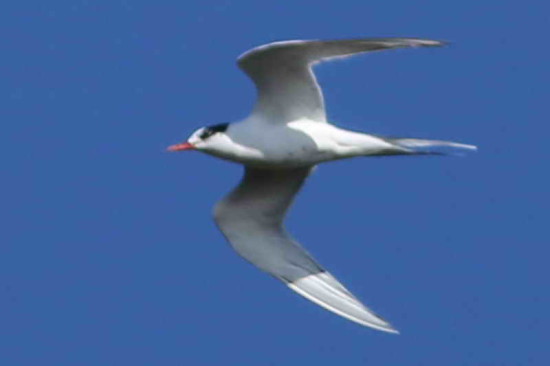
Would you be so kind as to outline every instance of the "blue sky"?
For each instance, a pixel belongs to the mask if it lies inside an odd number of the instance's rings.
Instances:
[[[549,6],[547,2],[485,1],[274,2],[227,1],[26,1],[1,5],[0,101],[2,178],[2,244],[0,248],[0,364],[5,365],[307,365],[547,365],[550,360],[548,345],[548,156]],[[288,218],[289,230],[344,284],[403,333],[399,337],[364,328],[336,316],[304,300],[235,255],[211,222],[211,206],[240,180],[241,167],[197,153],[168,154],[163,148],[184,138],[202,125],[237,120],[247,115],[255,97],[252,85],[235,66],[235,58],[246,49],[275,40],[354,37],[409,36],[449,40],[449,48],[389,51],[321,65],[316,71],[324,88],[329,117],[342,127],[379,134],[453,140],[479,145],[479,153],[463,158],[435,157],[356,159],[323,165],[310,179]]]

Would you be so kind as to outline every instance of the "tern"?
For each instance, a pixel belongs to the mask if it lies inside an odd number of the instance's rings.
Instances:
[[[295,40],[270,43],[249,50],[238,58],[238,65],[253,81],[257,90],[257,101],[250,115],[239,122],[215,124],[198,129],[185,142],[170,146],[169,151],[197,150],[217,157],[244,165],[244,176],[238,186],[214,207],[214,221],[236,252],[257,267],[285,283],[292,290],[330,311],[359,324],[392,333],[399,333],[396,329],[362,303],[290,236],[283,226],[284,218],[296,194],[317,164],[340,159],[362,156],[446,154],[474,150],[476,146],[446,141],[388,137],[362,133],[338,128],[327,121],[322,93],[311,67],[319,62],[379,50],[413,47],[434,47],[444,45],[440,41],[411,38],[366,38],[349,40]]]

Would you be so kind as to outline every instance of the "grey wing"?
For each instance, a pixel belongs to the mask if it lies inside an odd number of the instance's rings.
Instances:
[[[393,333],[397,332],[391,325],[376,315],[352,295],[346,288],[324,269],[295,241],[289,235],[283,227],[284,217],[294,198],[312,169],[309,168],[267,170],[247,167],[241,183],[225,198],[217,204],[214,213],[216,223],[233,248],[244,258],[259,268],[284,282],[294,291],[325,308],[360,324]]]
[[[275,42],[255,48],[245,53],[238,58],[238,65],[253,81],[257,87],[258,99],[253,113],[261,116],[270,120],[286,122],[302,118],[306,118],[321,122],[326,122],[326,117],[322,92],[311,69],[312,65],[323,60],[350,56],[355,54],[386,49],[409,47],[434,46],[440,46],[444,44],[438,41],[412,38],[366,38],[364,39],[323,41],[319,40],[305,41],[291,41]]]

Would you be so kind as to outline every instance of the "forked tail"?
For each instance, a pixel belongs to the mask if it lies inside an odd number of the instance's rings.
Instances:
[[[400,148],[406,149],[408,153],[415,154],[440,155],[450,155],[461,156],[477,150],[477,146],[447,141],[406,138],[384,138],[384,140],[393,144]]]

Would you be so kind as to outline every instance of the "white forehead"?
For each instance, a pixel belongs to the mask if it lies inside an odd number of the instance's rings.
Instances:
[[[202,127],[193,132],[189,138],[188,137],[188,142],[193,143],[201,140],[200,135],[204,132],[205,128],[206,127]]]
[[[197,137],[203,133],[206,129],[206,127],[202,127],[198,129],[194,132],[193,131],[192,137]]]

